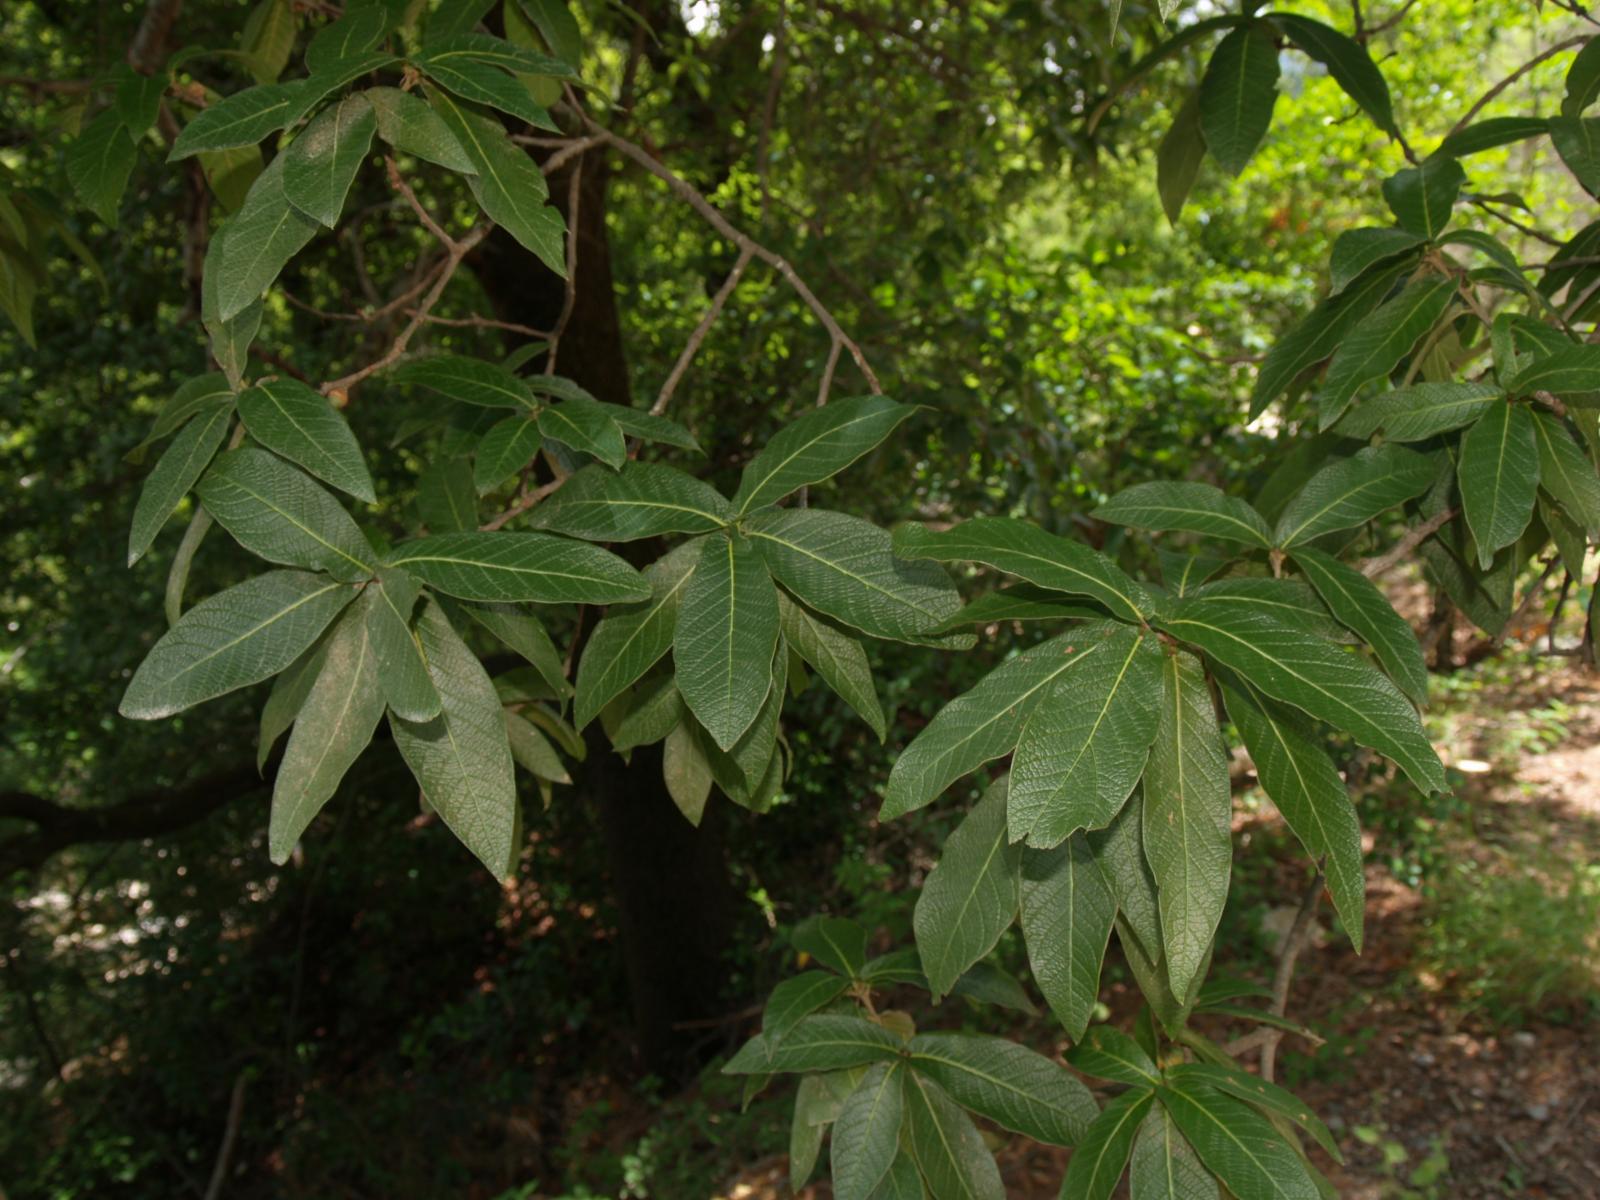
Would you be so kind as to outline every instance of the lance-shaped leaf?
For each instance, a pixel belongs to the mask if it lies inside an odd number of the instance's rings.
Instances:
[[[1240,1200],[1319,1200],[1320,1193],[1302,1157],[1264,1116],[1235,1098],[1186,1080],[1169,1081],[1158,1092],[1162,1104],[1206,1167]]]
[[[372,482],[359,446],[343,415],[315,390],[296,380],[281,378],[253,386],[238,397],[238,411],[250,435],[265,447],[294,462],[322,480],[370,504],[375,498]]]
[[[763,1034],[747,1042],[722,1069],[724,1074],[759,1074],[827,1071],[893,1061],[899,1058],[904,1048],[903,1041],[883,1026],[854,1015],[821,1014],[806,1017],[797,1022],[780,1041]]]
[[[1187,531],[1264,548],[1270,546],[1270,530],[1264,519],[1245,501],[1225,494],[1209,484],[1177,482],[1151,482],[1124,489],[1090,514],[1107,522],[1155,531]]]
[[[886,736],[886,721],[874,686],[869,661],[861,644],[780,593],[779,599],[780,629],[787,644],[873,729],[881,742]]]
[[[1008,813],[1009,836],[1035,847],[1053,847],[1078,830],[1100,828],[1110,823],[1137,783],[1156,732],[1162,655],[1157,641],[1130,627],[1100,625],[1095,633],[1084,629],[1080,639],[1093,651],[1083,656],[1081,667],[1062,678],[1032,710],[1020,735],[1012,767]]]
[[[566,680],[562,655],[537,617],[513,604],[474,603],[459,606],[475,621],[489,631],[502,643],[517,653],[532,666],[557,698],[563,699],[572,694],[572,689]]]
[[[1247,682],[1227,675],[1222,681],[1227,710],[1252,758],[1260,784],[1311,857],[1322,862],[1329,893],[1358,953],[1362,947],[1364,923],[1364,876],[1360,827],[1348,791],[1328,755],[1295,712],[1269,700]]]
[[[673,635],[673,654],[679,689],[692,712],[722,750],[730,750],[755,720],[772,685],[771,661],[778,636],[777,592],[756,549],[743,537],[717,536],[704,539],[699,560],[683,594]]]
[[[1072,1048],[1067,1059],[1078,1070],[1093,1077],[1134,1086],[1153,1086],[1160,1082],[1159,1069],[1150,1056],[1135,1039],[1109,1025],[1101,1025],[1092,1030],[1084,1041]]]
[[[1160,144],[1157,155],[1157,190],[1169,222],[1176,227],[1183,207],[1198,177],[1206,149],[1199,113],[1199,95],[1197,90],[1189,93]]]
[[[914,1071],[904,1071],[906,1141],[934,1200],[1004,1200],[1005,1191],[997,1166],[982,1137],[968,1115],[931,1080]]]
[[[516,821],[516,794],[511,753],[502,705],[484,668],[449,623],[438,603],[426,602],[417,618],[416,630],[433,684],[441,699],[441,714],[429,721],[414,724],[391,714],[390,722],[396,744],[427,800],[455,835],[498,878],[504,877],[513,852]]]
[[[1242,610],[1267,612],[1289,625],[1330,640],[1347,642],[1353,640],[1347,630],[1337,622],[1311,586],[1300,579],[1245,576],[1215,580],[1189,593],[1212,599],[1223,605],[1233,605]]]
[[[69,143],[65,155],[65,165],[69,181],[78,198],[109,226],[116,227],[119,205],[137,157],[137,148],[116,109],[107,109],[85,125],[80,134]]]
[[[158,719],[277,674],[305,651],[356,593],[356,589],[321,576],[293,570],[277,570],[256,577],[213,596],[189,609],[149,652],[133,676],[118,708],[121,715],[135,719]]]
[[[840,1104],[834,1099],[826,1077],[818,1075],[803,1076],[797,1089],[791,1124],[789,1149],[791,1190],[798,1195],[813,1172],[827,1126],[837,1117]]]
[[[126,127],[131,138],[142,139],[156,123],[159,116],[161,102],[171,79],[165,72],[158,71],[151,75],[144,75],[121,63],[116,69],[117,83],[113,105],[118,118]]]
[[[663,675],[655,677],[636,690],[630,699],[626,710],[608,731],[614,748],[620,753],[661,741],[682,722],[686,711],[672,677]]]
[[[565,226],[560,216],[544,202],[549,192],[542,174],[530,157],[509,139],[499,123],[462,104],[440,89],[429,89],[432,107],[473,165],[474,173],[468,177],[468,185],[487,215],[558,275],[565,277]]]
[[[1428,240],[1436,238],[1448,224],[1454,205],[1465,180],[1465,172],[1453,157],[1434,156],[1415,167],[1407,167],[1384,181],[1382,187],[1384,197],[1400,226]]]
[[[547,111],[534,101],[526,88],[517,80],[500,69],[454,50],[428,48],[412,57],[413,63],[429,78],[463,99],[496,108],[540,129],[560,132]]]
[[[262,708],[259,724],[257,759],[258,773],[262,772],[278,739],[291,727],[320,672],[326,645],[325,638],[315,643],[275,677],[267,699]]]
[[[610,406],[575,397],[540,410],[538,419],[541,432],[549,440],[563,444],[578,452],[591,455],[612,468],[620,468],[626,460],[626,447],[621,428],[607,410]]]
[[[616,472],[597,464],[578,471],[530,514],[529,523],[534,527],[596,541],[624,542],[671,533],[705,533],[721,528],[733,514],[728,502],[711,487],[676,469],[661,464],[632,462]]]
[[[1444,432],[1470,424],[1504,394],[1502,389],[1490,383],[1449,381],[1417,384],[1381,394],[1348,411],[1335,427],[1337,432],[1350,437],[1367,438],[1381,430],[1388,441],[1397,442],[1423,441]]]
[[[872,1195],[872,1200],[927,1200],[927,1192],[914,1158],[908,1149],[903,1148],[891,1165],[890,1169]]]
[[[1395,261],[1371,267],[1335,294],[1323,300],[1297,325],[1275,343],[1260,366],[1252,394],[1249,415],[1252,421],[1301,374],[1336,351],[1352,328],[1375,309],[1409,267],[1413,256],[1406,254]]]
[[[1568,398],[1570,403],[1585,407],[1593,406],[1588,394],[1600,391],[1600,345],[1553,344],[1539,349],[1528,363],[1505,380],[1507,391],[1514,395],[1523,396],[1546,392]]]
[[[269,823],[269,853],[275,865],[285,864],[304,830],[333,795],[347,771],[371,740],[386,705],[378,683],[376,657],[368,631],[367,611],[375,600],[369,591],[346,612],[329,637],[320,672],[301,706],[274,784]]]
[[[1581,577],[1587,559],[1588,535],[1584,528],[1567,515],[1567,510],[1541,496],[1539,503],[1539,512],[1541,520],[1557,550],[1561,565],[1576,578]]]
[[[796,926],[791,936],[791,943],[796,951],[806,954],[848,978],[860,978],[866,966],[867,932],[858,922],[846,918],[815,916],[806,919]]]
[[[1298,631],[1267,615],[1228,610],[1204,597],[1175,601],[1171,614],[1161,619],[1162,627],[1237,672],[1262,691],[1338,728],[1395,760],[1417,785],[1427,791],[1445,790],[1444,772],[1411,704],[1383,673],[1363,658]]]
[[[1329,258],[1330,294],[1337,294],[1374,265],[1392,260],[1422,244],[1425,239],[1407,230],[1389,226],[1385,227],[1364,227],[1345,231],[1334,242]]]
[[[917,525],[900,525],[894,532],[894,553],[909,558],[979,562],[1051,590],[1090,597],[1124,620],[1141,622],[1154,605],[1148,594],[1119,568],[1086,545],[1049,534],[1027,522],[1009,518],[978,517],[939,533]]]
[[[1362,385],[1388,375],[1412,347],[1439,322],[1458,295],[1456,280],[1445,275],[1425,275],[1409,283],[1399,294],[1356,324],[1335,352],[1318,395],[1319,428],[1327,429],[1338,420]]]
[[[1428,675],[1420,645],[1408,622],[1399,615],[1372,581],[1357,570],[1310,546],[1301,546],[1294,551],[1293,560],[1310,581],[1336,618],[1367,641],[1399,686],[1420,705],[1427,701]]]
[[[1571,62],[1565,80],[1565,92],[1561,105],[1562,116],[1578,117],[1600,97],[1600,39],[1590,38],[1580,49]]]
[[[1162,946],[1155,881],[1150,871],[1144,849],[1143,820],[1143,793],[1137,792],[1105,830],[1088,834],[1086,839],[1093,853],[1093,857],[1114,897],[1123,923],[1143,945],[1150,960],[1159,960]]]
[[[695,827],[699,826],[714,778],[709,759],[702,745],[702,736],[693,722],[686,718],[668,734],[663,744],[663,779],[670,795],[682,814]]]
[[[611,404],[601,404],[602,408],[628,436],[651,442],[668,445],[698,453],[703,453],[699,443],[689,431],[677,422],[634,408]],[[543,380],[547,382],[557,377],[544,375]]]
[[[1064,600],[1056,593],[1026,583],[1003,588],[972,601],[945,620],[937,632],[947,632],[973,625],[986,625],[1014,621],[1062,621],[1078,619],[1100,619],[1108,614],[1098,605]]]
[[[486,495],[532,462],[543,441],[535,418],[530,414],[510,416],[498,422],[487,431],[479,442],[474,455],[473,480],[479,496]]]
[[[186,424],[190,419],[223,401],[231,401],[234,392],[221,372],[212,372],[186,381],[173,394],[158,416],[151,429],[135,451],[140,451]],[[134,452],[130,452],[130,461]]]
[[[473,468],[464,457],[438,457],[424,470],[418,481],[416,508],[422,522],[431,533],[468,532],[476,530],[478,525],[478,494],[475,487]]]
[[[1256,21],[1234,29],[1216,45],[1199,87],[1199,118],[1209,152],[1232,175],[1241,174],[1270,126],[1277,95],[1279,72],[1278,53],[1268,26]]]
[[[406,362],[388,377],[397,384],[422,387],[454,401],[483,407],[535,409],[538,405],[532,392],[524,381],[497,364],[465,356],[442,354]]]
[[[541,533],[505,532],[463,532],[433,535],[403,543],[394,551],[389,565],[404,566],[424,582],[446,594],[464,599],[493,602],[602,603],[642,599],[648,595],[648,585],[627,563],[603,549]]]
[[[266,450],[245,447],[221,454],[197,491],[209,513],[248,550],[273,563],[324,570],[341,580],[359,581],[370,577],[376,568],[372,549],[337,499],[311,479]]]
[[[567,63],[497,37],[461,29],[441,37],[437,26],[431,26],[426,48],[416,61],[475,61],[495,66],[508,72],[571,80],[578,78],[574,68]]]
[[[810,608],[872,636],[905,640],[929,635],[960,607],[960,597],[946,573],[931,564],[908,562],[896,557],[889,533],[860,518],[813,509],[783,509],[763,513],[745,521],[743,527],[775,578]]]
[[[160,458],[143,485],[131,522],[127,562],[132,565],[146,552],[172,513],[205,470],[226,438],[233,407],[231,397],[214,402],[185,426]]]
[[[1490,118],[1476,122],[1445,137],[1430,157],[1464,157],[1548,133],[1550,123],[1546,118],[1513,116]]]
[[[1363,449],[1351,457],[1333,461],[1314,474],[1281,514],[1273,537],[1278,546],[1287,548],[1308,542],[1324,534],[1362,524],[1393,507],[1423,493],[1433,482],[1438,472],[1433,460],[1398,445],[1387,444]]]
[[[1566,514],[1592,536],[1600,535],[1600,478],[1592,461],[1574,440],[1561,420],[1552,414],[1536,410],[1532,413],[1539,465],[1539,483],[1562,507]]]
[[[915,411],[914,407],[901,405],[878,395],[836,401],[809,413],[779,430],[746,467],[732,503],[740,515],[774,503],[800,487],[826,480],[869,452]]]
[[[1517,541],[1532,518],[1540,476],[1540,462],[1532,412],[1523,404],[1499,403],[1492,406],[1463,436],[1457,472],[1463,511],[1477,548],[1479,568],[1488,569],[1496,551]]]
[[[1203,585],[1209,578],[1228,564],[1227,560],[1219,556],[1208,554],[1194,554],[1170,551],[1158,548],[1157,555],[1162,575],[1168,589],[1174,594],[1180,596],[1191,594]]]
[[[1083,835],[1075,835],[1050,851],[1025,850],[1022,858],[1020,902],[1021,922],[1031,971],[1053,1012],[1073,1042],[1081,1039],[1098,1002],[1100,974],[1116,912],[1116,901]]]
[[[1206,957],[1226,900],[1231,866],[1231,797],[1227,755],[1203,669],[1196,659],[1180,652],[1167,655],[1162,663],[1160,719],[1144,777],[1143,833],[1146,856],[1156,882],[1167,973],[1174,994],[1186,996]]]
[[[1600,119],[1561,116],[1549,119],[1549,130],[1551,141],[1561,158],[1581,185],[1592,195],[1600,191]]]
[[[1299,1099],[1284,1089],[1236,1067],[1197,1062],[1179,1064],[1169,1068],[1165,1074],[1169,1085],[1197,1085],[1230,1094],[1266,1111],[1283,1117],[1308,1133],[1335,1162],[1343,1162],[1343,1155],[1325,1124]]]
[[[715,779],[726,795],[737,803],[754,811],[763,811],[781,783],[781,761],[778,775],[774,775],[779,720],[787,683],[788,651],[780,636],[775,646],[770,667],[770,684],[755,718],[733,745],[725,750],[713,744],[706,749]]]
[[[586,643],[577,676],[573,723],[582,729],[621,692],[635,682],[671,648],[681,600],[702,549],[698,540],[677,548],[644,570],[643,575],[651,590],[649,598],[639,603],[611,608]]]
[[[868,1200],[898,1155],[904,1104],[899,1064],[880,1063],[869,1067],[856,1089],[845,1102],[834,1125],[830,1154],[832,1173],[833,1195],[841,1200]]]
[[[1219,1193],[1216,1180],[1204,1167],[1165,1109],[1158,1104],[1149,1110],[1141,1124],[1133,1145],[1129,1172],[1131,1200],[1217,1200]]]
[[[374,109],[379,137],[399,151],[463,174],[476,174],[475,161],[467,156],[460,143],[437,113],[416,96],[392,87],[374,87],[363,92]]]
[[[945,995],[968,968],[989,953],[1018,912],[1021,847],[1009,844],[1006,832],[1006,780],[995,781],[945,843],[940,861],[928,876],[914,909],[913,925],[921,961],[935,1000]]]
[[[174,142],[168,161],[176,161],[201,152],[254,144],[269,134],[286,127],[302,115],[304,102],[302,80],[287,84],[267,84],[246,89],[207,106],[185,125]]]
[[[329,229],[336,223],[350,188],[372,142],[377,123],[372,105],[358,92],[325,109],[312,120],[285,152],[284,189],[290,204]]]
[[[1381,72],[1361,44],[1325,24],[1297,14],[1275,11],[1269,16],[1297,46],[1309,56],[1327,67],[1329,73],[1339,85],[1372,119],[1378,128],[1389,134],[1397,134],[1388,87]]]
[[[562,784],[571,784],[571,779],[554,746],[533,722],[520,714],[509,709],[503,709],[508,742],[513,761],[539,780]]]
[[[283,181],[287,154],[274,158],[253,182],[242,206],[211,239],[204,265],[204,275],[215,298],[215,319],[226,322],[246,311],[270,287],[285,265],[320,230],[317,222],[289,204]]]
[[[764,1034],[774,1043],[779,1042],[802,1019],[834,1001],[850,987],[850,979],[825,971],[813,970],[785,980],[773,989],[764,1008],[762,1026]]]
[[[1049,1059],[1003,1038],[951,1033],[932,1033],[915,1036],[909,1044],[909,1067],[933,1080],[957,1103],[1013,1131],[1047,1144],[1070,1146],[1079,1142],[1099,1111],[1088,1089],[1065,1069]]]
[[[1124,1092],[1111,1100],[1104,1108],[1072,1155],[1062,1187],[1062,1195],[1078,1200],[1109,1200],[1128,1163],[1137,1131],[1154,1101],[1154,1093],[1147,1088],[1135,1088]]]
[[[305,53],[305,62],[309,71],[326,72],[338,69],[342,64],[371,50],[381,42],[385,33],[386,15],[380,5],[367,7],[353,7],[344,16],[320,29],[312,39]]]
[[[999,665],[968,692],[945,705],[896,760],[887,785],[879,820],[887,820],[927,805],[956,780],[985,763],[1002,756],[1015,748],[1029,714],[1056,683],[1078,668],[1087,655],[1105,653],[1105,642],[1093,638],[1109,631],[1104,625],[1055,638]]]
[[[411,618],[419,592],[416,580],[401,568],[387,566],[367,589],[373,600],[366,611],[369,636],[376,659],[378,684],[386,702],[400,717],[413,722],[427,721],[438,715],[441,709],[441,700],[430,676],[420,642],[412,629]]]

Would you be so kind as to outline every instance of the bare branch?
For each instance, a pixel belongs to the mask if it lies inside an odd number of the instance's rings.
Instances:
[[[548,336],[548,346],[545,374],[555,374],[561,338],[571,318],[576,302],[577,263],[583,163],[580,158],[572,167],[568,183],[567,221],[569,232],[566,242],[566,275],[562,306],[555,327]]]
[[[706,336],[738,284],[753,255],[752,249],[744,248],[722,284],[712,298],[710,305],[688,340],[670,372],[650,410],[651,415],[660,415],[665,411],[675,390]]]
[[[1297,959],[1309,939],[1314,917],[1323,889],[1323,872],[1319,869],[1314,875],[1303,896],[1293,924],[1282,945],[1274,977],[1273,994],[1270,1012],[1279,1018],[1285,1015]],[[1261,1047],[1261,1077],[1270,1083],[1274,1080],[1276,1051],[1283,1034],[1283,1030],[1268,1028]]]
[[[1425,540],[1447,524],[1458,514],[1459,509],[1452,507],[1440,512],[1433,517],[1408,531],[1395,546],[1385,553],[1364,562],[1360,569],[1367,578],[1374,579],[1386,573],[1403,561]]]
[[[1524,63],[1484,93],[1451,129],[1447,137],[1458,132],[1470,124],[1475,117],[1509,87],[1539,65],[1562,52],[1582,45],[1588,40],[1587,36],[1579,35],[1555,44]]]

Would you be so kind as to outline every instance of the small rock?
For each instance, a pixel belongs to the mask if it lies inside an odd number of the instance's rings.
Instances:
[[[1540,1103],[1526,1105],[1525,1112],[1528,1117],[1536,1121],[1543,1122],[1549,1119],[1550,1109],[1548,1105]]]
[[[1432,1054],[1425,1051],[1419,1051],[1411,1054],[1411,1059],[1416,1065],[1423,1066],[1431,1066],[1435,1064],[1436,1060]]]
[[[1532,1048],[1537,1044],[1537,1037],[1532,1033],[1526,1030],[1513,1032],[1510,1036],[1510,1040],[1520,1048]]]

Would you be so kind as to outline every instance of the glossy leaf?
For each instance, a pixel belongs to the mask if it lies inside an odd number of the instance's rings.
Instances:
[[[1361,44],[1327,25],[1298,14],[1274,11],[1270,17],[1299,49],[1328,68],[1329,73],[1344,91],[1368,114],[1379,129],[1392,135],[1397,133],[1388,87],[1381,72]]]
[[[1235,28],[1222,39],[1213,52],[1199,87],[1199,117],[1208,150],[1223,168],[1235,176],[1242,172],[1267,132],[1276,102],[1279,73],[1278,53],[1268,28],[1257,21]]]
[[[574,723],[582,729],[621,692],[635,682],[671,648],[681,600],[702,549],[696,541],[672,551],[644,570],[643,575],[651,591],[648,599],[631,605],[613,607],[596,627],[584,649],[577,676]]]
[[[778,595],[757,550],[742,537],[720,535],[704,539],[697,565],[685,588],[673,635],[673,654],[679,689],[692,712],[723,751],[732,748],[756,718],[772,684],[770,663],[778,636]]]
[[[1534,420],[1530,409],[1523,404],[1497,403],[1484,413],[1462,438],[1457,474],[1463,512],[1476,544],[1479,569],[1488,569],[1496,551],[1517,541],[1532,518],[1540,476],[1540,464]]]
[[[1349,458],[1335,460],[1317,472],[1286,507],[1277,524],[1273,539],[1279,547],[1289,548],[1312,541],[1323,534],[1359,525],[1424,492],[1438,474],[1433,461],[1401,446],[1388,444],[1364,449]]]
[[[1047,1144],[1068,1146],[1078,1143],[1099,1111],[1088,1089],[1065,1069],[1049,1059],[1004,1038],[955,1033],[930,1033],[914,1036],[909,1045],[908,1067],[925,1077],[933,1079],[956,1103],[1010,1130]]]
[[[1551,141],[1563,161],[1580,184],[1592,195],[1600,191],[1600,119],[1560,116],[1549,119],[1549,130]]]
[[[1116,901],[1084,836],[1076,834],[1051,850],[1024,850],[1021,867],[1020,915],[1030,968],[1036,983],[1069,1037],[1080,1041],[1097,1005],[1101,970],[1116,912]]]
[[[1078,1200],[1109,1200],[1128,1163],[1136,1133],[1154,1101],[1154,1093],[1147,1088],[1135,1088],[1124,1092],[1107,1103],[1071,1157],[1062,1187],[1062,1196]]]
[[[1433,157],[1414,167],[1407,167],[1382,182],[1382,194],[1400,226],[1423,238],[1431,240],[1437,237],[1449,222],[1454,205],[1465,180],[1465,173],[1454,157]]]
[[[642,599],[648,595],[648,584],[617,556],[599,548],[535,532],[465,532],[434,535],[402,543],[391,557],[389,565],[404,566],[425,583],[460,599],[495,602],[602,603]]]
[[[1600,39],[1591,38],[1584,43],[1570,63],[1565,80],[1565,91],[1560,110],[1562,115],[1568,117],[1578,117],[1600,97]]]
[[[1422,244],[1424,239],[1411,231],[1392,226],[1388,227],[1364,227],[1345,231],[1333,243],[1329,263],[1331,293],[1337,294],[1375,265],[1393,260]]]
[[[190,421],[174,439],[145,480],[132,518],[128,547],[128,562],[130,566],[145,554],[172,513],[203,473],[227,437],[234,406],[230,397],[213,402]]]
[[[1545,118],[1512,116],[1490,118],[1476,122],[1445,137],[1430,157],[1458,157],[1468,156],[1548,133],[1550,124]]]
[[[798,1021],[831,1003],[850,987],[850,979],[824,971],[808,971],[783,981],[772,990],[764,1008],[762,1026],[764,1034],[773,1042],[780,1042],[784,1036]]]
[[[706,533],[722,528],[733,512],[727,501],[709,486],[683,472],[661,464],[632,462],[616,472],[598,464],[578,471],[528,515],[532,527],[596,541],[625,542],[672,533]]]
[[[879,395],[835,401],[796,420],[779,430],[746,466],[732,504],[741,515],[771,504],[801,487],[828,479],[880,444],[895,428],[915,412],[914,407],[897,404]]]
[[[391,567],[382,570],[366,591],[374,597],[366,612],[369,635],[376,658],[378,684],[388,706],[406,721],[419,722],[430,720],[441,712],[440,696],[432,681],[420,643],[412,630],[412,616],[419,593],[416,581],[402,569]]]
[[[251,436],[262,445],[304,468],[311,474],[361,500],[371,503],[376,501],[372,481],[360,448],[343,415],[325,397],[301,382],[283,377],[260,384],[238,395],[239,414]]]
[[[377,127],[376,116],[370,102],[359,92],[323,110],[308,124],[286,151],[283,184],[286,197],[294,207],[330,229],[336,223],[352,183],[366,155]]]

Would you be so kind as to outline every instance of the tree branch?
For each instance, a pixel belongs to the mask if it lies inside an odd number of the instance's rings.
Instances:
[[[1562,52],[1582,45],[1589,39],[1584,34],[1567,39],[1548,48],[1524,63],[1485,92],[1450,130],[1448,136],[1453,135],[1469,125],[1480,112],[1514,83],[1542,63]]]
[[[722,284],[712,298],[710,305],[688,340],[670,372],[650,410],[651,415],[661,415],[666,409],[675,390],[715,321],[738,284],[754,253],[750,248],[744,248]]]
[[[1409,556],[1412,551],[1456,516],[1460,510],[1452,506],[1408,531],[1395,546],[1385,553],[1364,562],[1360,569],[1367,578],[1374,579],[1388,572]]]

